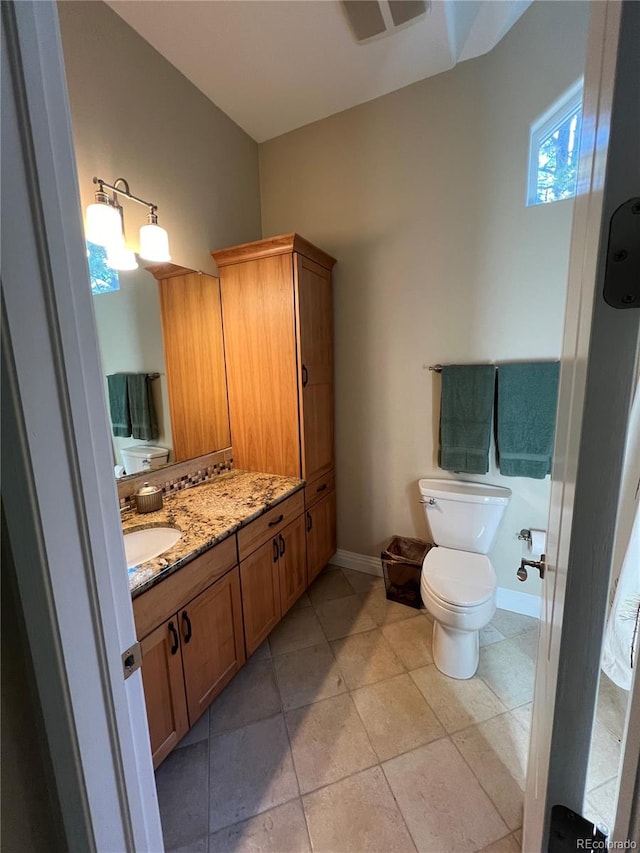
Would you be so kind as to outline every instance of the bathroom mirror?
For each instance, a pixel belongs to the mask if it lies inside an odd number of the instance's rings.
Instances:
[[[93,299],[98,340],[105,379],[105,394],[108,408],[107,375],[122,372],[144,372],[156,377],[150,382],[158,424],[158,438],[148,441],[112,436],[115,465],[124,466],[122,449],[133,445],[152,444],[170,449],[167,465],[230,446],[228,409],[217,279],[211,276],[200,276],[188,270],[170,286],[171,279],[156,281],[153,275],[141,266],[138,270],[118,272],[118,289],[95,293]],[[190,367],[190,356],[197,352],[201,357],[203,345],[207,347],[207,375],[215,378],[212,386],[206,387],[207,380]],[[209,308],[205,316],[202,310],[202,294],[198,292],[199,278],[206,280]],[[163,311],[166,337],[163,342]],[[161,305],[161,290],[165,294]]]

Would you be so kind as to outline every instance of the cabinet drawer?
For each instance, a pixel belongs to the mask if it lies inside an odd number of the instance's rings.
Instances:
[[[134,599],[133,606],[136,632],[139,639],[143,638],[152,630],[166,620],[180,608],[227,571],[237,562],[235,536],[231,536],[198,557],[146,592]]]
[[[308,508],[314,504],[323,497],[335,489],[335,475],[333,469],[305,487],[305,507]]]
[[[304,498],[303,491],[301,490],[272,508],[262,516],[238,531],[238,543],[239,559],[242,560],[278,533],[304,511]]]

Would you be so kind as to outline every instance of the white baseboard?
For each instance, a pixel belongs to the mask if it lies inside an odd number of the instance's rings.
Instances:
[[[497,604],[498,608],[540,619],[541,607],[542,600],[540,596],[499,587],[497,591]]]
[[[356,553],[338,549],[333,557],[329,562],[333,565],[381,577],[383,576],[382,566],[379,558],[372,557]]]
[[[539,596],[499,587],[497,591],[497,604],[498,608],[506,610],[523,615],[540,618],[541,600]],[[381,577],[383,573],[380,559],[356,553],[338,549],[335,554],[329,562],[333,565]]]

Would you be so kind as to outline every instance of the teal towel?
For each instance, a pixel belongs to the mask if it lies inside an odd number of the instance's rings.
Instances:
[[[442,388],[440,430],[440,468],[457,472],[483,474],[489,470],[489,451],[495,388],[495,367],[491,365],[451,365],[442,368]]]
[[[113,435],[119,437],[130,437],[132,432],[132,426],[129,405],[127,375],[122,373],[107,375],[108,391],[108,396]]]
[[[542,479],[551,472],[555,428],[559,375],[559,362],[532,362],[502,365],[498,369],[497,418],[497,450],[500,473],[504,475]]]
[[[156,413],[152,395],[151,381],[147,373],[137,373],[135,374],[127,374],[128,398],[132,429],[131,433],[133,438],[145,440],[158,440],[158,429]]]

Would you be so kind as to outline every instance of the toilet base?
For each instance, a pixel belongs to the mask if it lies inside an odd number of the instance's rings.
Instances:
[[[463,631],[443,625],[434,619],[433,632],[433,654],[435,666],[444,674],[455,679],[468,679],[474,676],[477,670],[479,662],[479,630]]]

